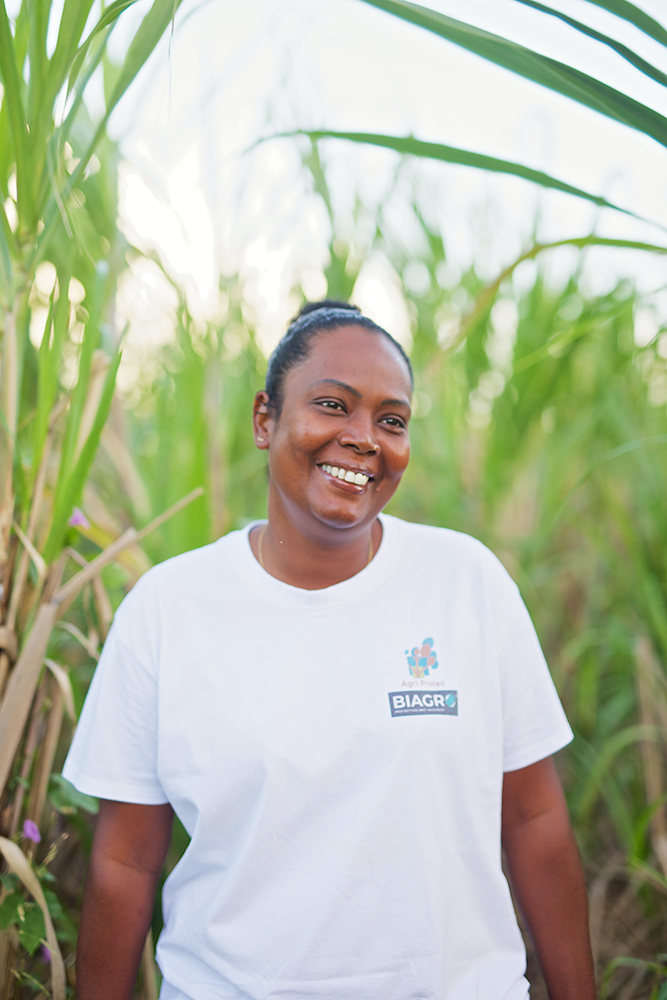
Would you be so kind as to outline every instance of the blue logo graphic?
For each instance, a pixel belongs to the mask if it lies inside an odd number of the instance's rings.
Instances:
[[[434,642],[433,638],[428,638],[424,639],[421,645],[413,648],[411,652],[405,650],[409,667],[410,673],[413,677],[418,678],[429,676],[429,672],[438,668],[437,654],[433,648]]]

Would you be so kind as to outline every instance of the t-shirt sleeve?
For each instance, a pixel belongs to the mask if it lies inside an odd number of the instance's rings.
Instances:
[[[117,617],[108,637],[87,696],[63,771],[63,776],[82,792],[101,798],[140,804],[158,805],[168,801],[157,775],[158,734],[157,727],[158,715],[157,682],[155,673],[122,636]]]
[[[515,585],[510,583],[512,591],[508,607],[507,628],[500,650],[501,685],[504,729],[503,771],[512,771],[527,766],[552,754],[569,743],[573,736],[552,679],[531,619]]]

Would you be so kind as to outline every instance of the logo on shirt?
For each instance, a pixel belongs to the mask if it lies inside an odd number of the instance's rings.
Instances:
[[[434,643],[433,638],[425,638],[420,646],[413,647],[411,653],[405,649],[405,654],[407,658],[410,673],[413,677],[418,678],[429,676],[429,672],[438,668],[437,656],[433,648]]]
[[[405,649],[410,675],[415,680],[403,681],[403,690],[388,693],[392,717],[411,715],[458,715],[458,691],[444,690],[445,682],[425,680],[439,665],[432,637],[426,637],[419,646],[415,646],[411,651]]]
[[[429,715],[433,714],[448,715],[458,715],[458,700],[456,691],[420,692],[389,692],[389,698],[392,717],[411,715]]]

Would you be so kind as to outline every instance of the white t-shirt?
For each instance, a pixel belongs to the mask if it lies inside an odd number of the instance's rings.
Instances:
[[[81,791],[108,799],[150,804],[171,802],[192,840],[164,889],[165,926],[156,951],[164,977],[163,1000],[526,1000],[525,954],[500,860],[502,772],[527,766],[564,746],[572,736],[519,591],[495,556],[479,542],[458,532],[408,523],[384,514],[382,544],[370,565],[346,582],[312,592],[289,586],[264,572],[250,551],[247,528],[153,568],[141,579],[119,609],[92,684],[63,774]]]

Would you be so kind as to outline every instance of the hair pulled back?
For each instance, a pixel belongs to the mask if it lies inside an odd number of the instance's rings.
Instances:
[[[410,359],[404,349],[386,330],[364,315],[358,307],[348,302],[335,300],[324,300],[316,302],[305,302],[269,358],[265,387],[269,400],[269,404],[280,416],[283,400],[283,385],[286,374],[308,357],[313,340],[322,331],[339,329],[352,326],[360,326],[385,337],[394,345],[406,364],[413,385],[414,381]]]

